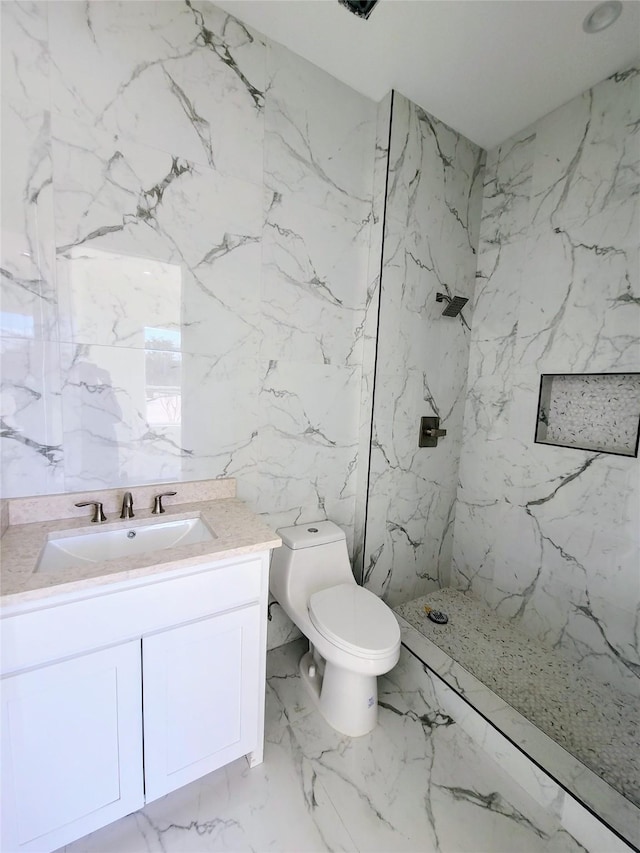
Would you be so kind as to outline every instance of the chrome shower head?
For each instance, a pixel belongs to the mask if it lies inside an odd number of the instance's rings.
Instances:
[[[446,301],[447,305],[445,309],[442,313],[442,316],[451,317],[457,316],[469,299],[459,296],[450,297],[446,294],[439,292],[436,296],[436,301],[439,302]]]

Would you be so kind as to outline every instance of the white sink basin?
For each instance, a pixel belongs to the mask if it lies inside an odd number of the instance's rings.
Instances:
[[[139,523],[135,526],[70,535],[66,532],[51,535],[41,553],[35,571],[46,572],[66,569],[88,564],[125,558],[147,552],[172,548],[181,545],[196,544],[213,540],[216,536],[200,517],[161,522]]]

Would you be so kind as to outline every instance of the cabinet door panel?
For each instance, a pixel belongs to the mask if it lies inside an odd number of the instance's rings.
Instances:
[[[2,758],[3,850],[52,850],[142,806],[143,800],[140,689],[140,645],[138,641],[6,678],[2,683]]]
[[[258,737],[259,606],[251,606],[143,638],[143,651],[145,787],[147,803],[255,749]]]

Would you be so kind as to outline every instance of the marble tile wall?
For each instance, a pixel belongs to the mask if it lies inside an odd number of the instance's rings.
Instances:
[[[265,66],[266,45],[212,6],[171,3],[34,3],[3,3],[3,223],[2,344],[5,353],[3,377],[3,493],[9,496],[41,494],[168,480],[184,480],[239,473],[256,467],[249,448],[256,417],[259,345]],[[229,143],[229,132],[239,137],[237,148]]]
[[[53,2],[2,2],[2,201],[2,472],[4,497],[231,476],[238,478],[238,494],[275,526],[328,516],[344,527],[353,548],[365,318],[374,290],[368,275],[377,105],[206,2]],[[286,639],[292,629],[288,621],[273,633]]]
[[[359,581],[363,578],[364,562],[364,535],[367,518],[373,406],[380,300],[380,286],[389,158],[389,139],[393,93],[389,93],[378,105],[377,114],[372,196],[373,202],[368,263],[367,300],[363,329],[362,382],[361,386],[358,469],[354,544],[354,572]]]
[[[448,583],[458,464],[461,442],[468,356],[470,312],[466,309],[456,318],[442,318],[443,305],[436,302],[437,291],[471,298],[473,294],[482,187],[483,151],[395,92],[392,112],[380,314],[373,416],[370,482],[364,561],[364,584],[393,606]],[[448,435],[434,448],[417,448],[420,416],[438,415]]]
[[[452,585],[469,590],[531,634],[591,667],[600,680],[640,695],[640,540],[639,460],[580,450],[534,444],[539,383],[541,373],[631,372],[640,370],[640,294],[638,257],[640,166],[640,69],[632,69],[609,78],[488,153],[473,322],[453,551]]]
[[[349,549],[353,554],[359,445],[360,402],[364,359],[364,324],[370,297],[368,266],[372,205],[372,179],[375,153],[376,105],[277,44],[268,44],[264,161],[265,218],[262,245],[261,343],[258,382],[258,411],[255,479],[239,491],[275,527],[330,517],[346,531]],[[299,633],[277,604],[270,607],[269,647],[291,640]]]

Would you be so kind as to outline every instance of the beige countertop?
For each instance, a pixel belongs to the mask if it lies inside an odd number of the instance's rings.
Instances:
[[[0,574],[0,606],[19,605],[46,599],[59,594],[79,591],[146,577],[169,571],[204,565],[214,560],[229,558],[279,547],[282,541],[241,501],[235,497],[168,505],[163,516],[153,515],[149,509],[136,510],[135,518],[94,524],[87,519],[70,518],[9,525],[0,541],[2,564]],[[38,558],[50,534],[68,533],[74,535],[90,532],[134,528],[142,523],[176,520],[200,516],[217,536],[212,541],[147,552],[130,557],[49,572],[35,572]]]

